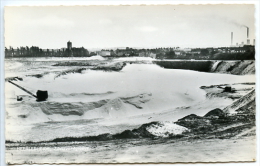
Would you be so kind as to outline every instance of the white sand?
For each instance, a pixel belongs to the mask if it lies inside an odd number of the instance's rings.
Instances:
[[[174,122],[170,122],[164,121],[165,122],[160,122],[160,123],[156,125],[152,125],[147,128],[148,131],[152,134],[159,137],[169,137],[171,135],[176,135],[181,134],[186,131],[188,131],[188,129],[186,128],[173,123]]]
[[[222,100],[208,101],[205,97],[205,92],[198,87],[203,85],[240,83],[243,82],[254,82],[254,75],[237,76],[235,75],[207,73],[185,70],[177,70],[165,69],[153,64],[129,64],[119,72],[108,72],[87,70],[82,74],[76,73],[72,73],[54,79],[56,73],[53,72],[61,67],[49,67],[49,63],[40,63],[41,66],[36,66],[39,68],[49,69],[49,73],[41,78],[29,77],[24,77],[24,81],[15,82],[34,93],[38,90],[48,90],[50,95],[48,101],[60,103],[71,102],[76,107],[68,109],[84,109],[81,105],[81,103],[95,102],[109,98],[111,102],[101,107],[85,112],[83,116],[75,115],[64,116],[59,114],[49,115],[44,114],[41,110],[47,106],[45,104],[37,103],[33,97],[29,98],[27,93],[9,83],[5,83],[6,91],[6,108],[8,115],[6,119],[7,129],[6,139],[26,141],[32,140],[36,141],[53,139],[57,137],[95,135],[108,132],[110,133],[121,132],[126,129],[132,129],[146,123],[153,121],[176,121],[177,119],[192,113],[202,115],[211,110],[217,108],[223,108],[232,102],[230,99]],[[131,105],[123,102],[118,98],[136,96],[144,93],[152,95],[147,97],[148,101],[140,104],[143,109],[139,109]],[[27,72],[33,72],[33,66],[25,66],[26,70],[22,69],[12,70],[7,70],[8,74],[26,75]],[[22,103],[15,100],[17,95],[25,95],[24,100]],[[99,93],[102,95],[83,95],[83,93]],[[26,115],[26,118],[20,118],[19,115]],[[50,124],[46,124],[42,122],[53,122]],[[70,95],[75,92],[78,95]],[[92,118],[95,122],[89,122]],[[179,109],[177,108],[188,107],[188,108]],[[97,120],[95,118],[102,118]]]

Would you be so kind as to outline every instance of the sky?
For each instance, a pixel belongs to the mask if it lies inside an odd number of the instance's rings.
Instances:
[[[66,47],[67,41],[71,41],[73,47],[98,48],[125,47],[150,48],[155,47],[210,47],[231,46],[231,32],[233,32],[233,44],[246,42],[247,38],[245,27],[249,27],[249,37],[251,44],[255,36],[255,9],[254,5],[246,4],[232,4],[230,5],[224,4],[222,5],[158,5],[124,6],[87,6],[33,7],[5,7],[5,47],[13,46],[14,48],[22,46],[38,46],[41,48],[49,48],[54,49]]]

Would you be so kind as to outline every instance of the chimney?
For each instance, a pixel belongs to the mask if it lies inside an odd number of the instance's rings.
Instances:
[[[247,27],[247,38],[249,38],[249,27]]]
[[[238,47],[238,43],[236,43],[237,48]]]
[[[231,47],[233,44],[233,32],[231,32]]]
[[[253,44],[255,47],[255,39],[253,39]]]
[[[247,45],[250,45],[250,39],[247,39]]]

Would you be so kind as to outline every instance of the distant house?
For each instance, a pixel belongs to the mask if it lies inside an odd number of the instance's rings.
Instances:
[[[182,55],[182,51],[178,50],[173,51],[175,52],[175,55]]]
[[[156,59],[154,58],[156,58],[156,54],[154,53],[150,53],[149,57]]]
[[[189,48],[183,48],[182,50],[185,52],[189,52],[193,49]]]
[[[144,50],[143,52],[139,52],[139,56],[142,57],[146,57],[147,55],[147,54]]]
[[[115,51],[115,54],[118,56],[129,56],[135,53],[133,48],[126,47],[125,49],[120,48]]]
[[[194,55],[195,54],[200,54],[201,53],[201,49],[191,49],[190,53]]]
[[[98,51],[97,54],[101,56],[111,56],[111,55],[110,51],[102,50],[103,51]]]

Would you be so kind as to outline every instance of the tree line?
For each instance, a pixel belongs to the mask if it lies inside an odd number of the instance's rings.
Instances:
[[[83,47],[77,48],[74,47],[70,50],[66,49],[68,48],[58,49],[42,49],[38,47],[34,46],[29,47],[27,46],[25,47],[18,47],[15,49],[12,47],[6,48],[5,46],[5,57],[67,57],[71,56],[78,57],[85,57],[89,56],[89,54],[88,50]]]

